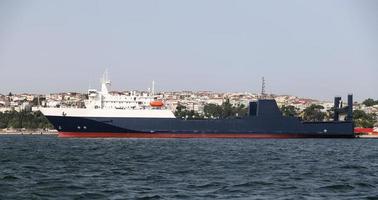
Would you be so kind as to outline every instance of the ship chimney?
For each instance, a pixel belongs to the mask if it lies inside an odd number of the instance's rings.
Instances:
[[[347,115],[347,119],[348,121],[352,121],[353,119],[353,96],[354,95],[350,94],[348,96],[348,102]]]
[[[341,97],[335,97],[334,102],[334,121],[339,121],[339,112]]]

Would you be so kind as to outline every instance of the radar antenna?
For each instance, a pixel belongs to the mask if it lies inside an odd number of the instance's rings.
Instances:
[[[155,82],[153,79],[152,83],[152,87],[151,92],[153,97],[155,94]]]

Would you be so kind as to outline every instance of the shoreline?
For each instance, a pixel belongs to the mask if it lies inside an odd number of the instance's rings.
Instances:
[[[3,135],[58,135],[58,133],[46,132],[0,132],[0,136]]]
[[[6,130],[8,129],[2,129],[4,130],[0,130],[0,135],[58,135],[58,131],[54,130],[46,130],[40,129],[34,130],[36,129],[30,130],[20,130],[12,129]]]

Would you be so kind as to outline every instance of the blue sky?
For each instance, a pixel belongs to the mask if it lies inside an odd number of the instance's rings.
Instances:
[[[89,86],[99,87],[99,79],[104,70],[108,69],[115,90],[142,89],[149,87],[152,80],[156,81],[158,90],[170,91],[175,90],[247,91],[256,92],[260,91],[262,75],[267,81],[267,93],[289,94],[320,99],[331,99],[336,95],[344,95],[353,92],[358,100],[369,97],[378,98],[378,1],[361,0],[271,1],[204,0],[178,1],[84,1],[78,0],[56,1],[52,0],[38,1],[0,0],[0,93],[18,92],[31,92],[42,93],[68,91],[78,91],[85,92]]]

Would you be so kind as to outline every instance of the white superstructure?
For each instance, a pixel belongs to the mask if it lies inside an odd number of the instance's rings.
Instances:
[[[60,116],[83,117],[125,117],[148,118],[175,118],[174,114],[169,110],[164,108],[162,101],[157,101],[154,97],[154,81],[152,85],[152,91],[139,93],[138,94],[134,91],[125,94],[121,93],[112,93],[108,91],[111,85],[107,72],[105,72],[101,81],[101,91],[97,91],[96,89],[88,89],[88,98],[85,102],[85,108],[40,108],[42,113],[47,116]]]
[[[107,72],[105,72],[101,81],[101,91],[97,91],[96,89],[88,89],[88,100],[85,101],[86,108],[91,109],[134,109],[138,110],[143,109],[151,109],[150,103],[154,100],[153,91],[151,93],[147,92],[143,92],[137,95],[135,91],[132,91],[127,94],[109,94],[109,87],[111,86],[111,82],[108,78]]]

